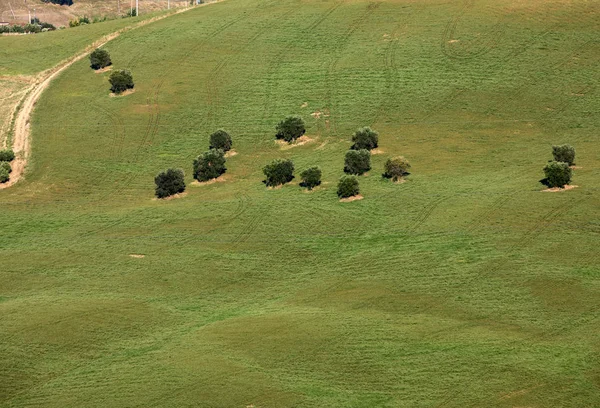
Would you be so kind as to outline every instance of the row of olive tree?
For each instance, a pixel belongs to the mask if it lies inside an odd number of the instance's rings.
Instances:
[[[572,176],[572,166],[574,165],[575,155],[575,148],[567,144],[557,145],[552,146],[552,151],[554,160],[549,161],[544,168],[545,179],[541,181],[551,188],[555,187],[562,188],[570,184]]]
[[[14,152],[10,148],[5,150],[0,150],[0,183],[4,183],[9,181],[10,176],[11,171],[12,173],[12,168],[11,163],[15,158]]]
[[[110,91],[116,94],[120,94],[125,91],[134,88],[133,76],[129,70],[115,70],[110,74],[109,81],[111,85]],[[100,70],[112,65],[112,61],[110,55],[106,50],[98,48],[90,54],[90,67],[95,70]]]
[[[215,179],[224,174],[227,170],[225,166],[226,160],[225,153],[231,149],[232,145],[232,139],[229,133],[224,130],[220,129],[210,135],[210,141],[209,150],[198,156],[193,162],[193,178],[200,182],[204,182]],[[185,175],[182,169],[172,168],[158,174],[155,178],[156,187],[155,192],[156,197],[161,198],[165,198],[185,191]]]

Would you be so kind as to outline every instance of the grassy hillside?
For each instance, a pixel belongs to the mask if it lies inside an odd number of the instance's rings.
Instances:
[[[85,60],[72,65],[44,94],[33,117],[33,159],[25,181],[0,192],[0,260],[0,407],[591,407],[600,405],[600,269],[599,112],[598,75],[600,9],[592,2],[485,0],[460,2],[268,0],[228,0],[128,32],[107,45],[116,68],[130,68],[136,82],[135,93],[121,98],[109,98],[107,74],[93,74]],[[153,200],[153,176],[165,167],[183,167],[190,183],[192,159],[207,148],[209,133],[221,126],[232,132],[237,155],[229,159],[226,182],[189,187],[186,197],[168,201]],[[364,200],[340,204],[334,191],[353,130],[366,124],[380,131],[380,154],[373,156],[373,170],[360,180]],[[261,166],[277,157],[292,158],[298,170],[317,164],[323,168],[324,186],[308,194],[295,183],[270,191],[262,184]],[[566,142],[577,147],[576,189],[557,193],[541,192],[542,167],[551,156],[551,144]],[[274,142],[274,125],[286,114],[301,114],[308,121],[311,143],[285,150]],[[380,178],[384,159],[402,153],[414,166],[406,184],[394,184]]]

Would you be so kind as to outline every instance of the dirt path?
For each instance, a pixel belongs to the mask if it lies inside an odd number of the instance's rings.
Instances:
[[[74,63],[88,56],[92,50],[99,47],[116,38],[123,33],[189,10],[195,7],[187,7],[175,11],[169,14],[152,18],[124,28],[103,37],[90,45],[83,51],[78,54],[35,76],[34,82],[24,94],[24,97],[17,101],[13,112],[16,112],[12,148],[16,155],[15,160],[11,163],[13,169],[8,182],[0,184],[0,189],[8,188],[16,183],[22,178],[31,152],[30,131],[30,118],[38,99],[54,78]],[[205,3],[196,7],[200,7],[218,2],[223,0],[216,0],[216,1]],[[20,109],[17,107],[22,104]]]

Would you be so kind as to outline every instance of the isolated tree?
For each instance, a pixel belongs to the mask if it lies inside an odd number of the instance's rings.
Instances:
[[[12,167],[10,163],[6,161],[0,161],[0,169],[4,169],[9,173],[13,172],[12,171]]]
[[[230,150],[232,146],[232,139],[228,132],[222,129],[221,128],[210,135],[210,149],[220,149],[226,152]]]
[[[4,183],[8,181],[9,179],[9,172],[4,168],[0,168],[0,183]]]
[[[91,53],[89,59],[90,57],[90,65],[92,69],[96,70],[104,68],[112,64],[111,59],[109,54],[106,50],[98,48]]]
[[[321,184],[321,179],[322,173],[321,169],[317,166],[313,166],[301,172],[300,176],[303,181],[299,184],[303,187],[307,187],[309,191],[310,190],[317,186]]]
[[[116,94],[120,94],[128,89],[133,89],[134,85],[133,79],[130,71],[126,70],[117,70],[112,72],[109,78],[109,81],[111,85],[111,91]]]
[[[337,194],[339,198],[346,198],[354,196],[360,194],[359,186],[359,182],[357,177],[352,175],[344,175],[339,179],[338,185]]]
[[[287,183],[293,179],[294,165],[292,161],[288,159],[277,159],[272,162],[263,168],[263,173],[265,174],[266,178],[264,182],[268,186],[275,186]]]
[[[361,175],[365,173],[371,169],[370,158],[370,152],[364,148],[360,150],[350,150],[346,152],[345,161],[344,172],[350,174]]]
[[[207,181],[218,177],[226,172],[224,151],[220,149],[210,149],[209,151],[205,152],[196,158],[193,163],[194,177],[197,180],[201,182]]]
[[[364,149],[371,150],[378,147],[378,133],[369,127],[364,127],[357,130],[353,135],[352,140],[354,143],[351,149],[356,150]]]
[[[185,190],[184,173],[182,169],[174,169],[172,168],[160,173],[155,177],[155,181],[156,187],[155,193],[158,198],[164,198],[175,194],[184,192]]]
[[[294,115],[296,116],[289,116],[277,124],[276,129],[276,139],[282,139],[289,143],[293,141],[302,136],[306,132],[304,120],[300,116]]]
[[[14,160],[15,156],[14,151],[10,149],[5,149],[7,150],[0,150],[0,161],[10,162],[10,161]]]
[[[397,156],[399,157],[389,158],[384,165],[384,170],[383,177],[390,178],[395,181],[407,174],[411,166],[407,159],[402,156]]]
[[[550,187],[562,187],[569,184],[571,180],[572,171],[568,164],[564,162],[550,161],[543,169],[546,177],[545,182]]]
[[[567,144],[562,145],[556,145],[552,146],[553,155],[555,162],[565,162],[570,166],[574,164],[575,154],[575,148]]]

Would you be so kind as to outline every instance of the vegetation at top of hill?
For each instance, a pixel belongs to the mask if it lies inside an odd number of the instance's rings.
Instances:
[[[599,211],[598,96],[598,11],[594,1],[527,2],[514,0],[464,2],[269,0],[227,0],[129,31],[107,44],[115,67],[133,71],[137,91],[125,98],[107,97],[108,74],[93,74],[85,58],[60,73],[38,101],[31,119],[31,161],[23,180],[0,193],[1,246],[0,291],[0,406],[12,407],[274,407],[584,407],[600,405],[598,386]],[[233,135],[237,155],[228,159],[226,181],[186,187],[186,199],[153,201],[153,179],[161,169],[184,168],[183,183],[192,182],[192,160],[210,145],[210,133],[222,126]],[[371,153],[371,173],[357,177],[364,200],[341,204],[336,195],[352,133],[363,125],[379,131],[378,151]],[[577,147],[576,189],[540,193],[541,170],[557,141]],[[261,167],[275,159],[292,160],[298,173],[316,164],[322,169],[321,186],[306,194],[295,182],[267,191]],[[274,144],[274,125],[291,113],[303,116],[310,143]],[[380,178],[386,161],[400,154],[411,160],[410,182],[394,184]],[[45,63],[39,48],[12,53],[0,37],[1,67]],[[69,30],[85,35],[108,22]],[[37,37],[45,42],[62,34],[58,31]]]

